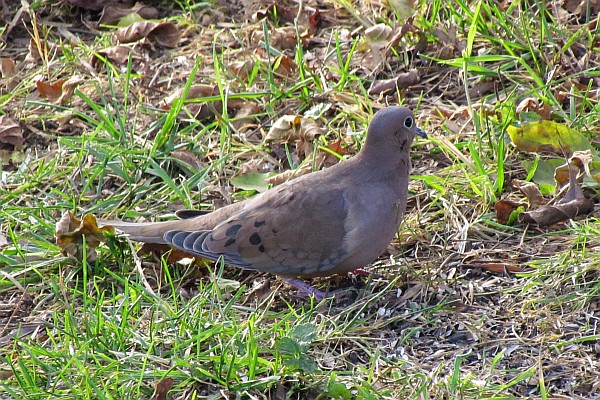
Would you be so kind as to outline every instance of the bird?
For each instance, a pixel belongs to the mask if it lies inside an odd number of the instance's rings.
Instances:
[[[275,274],[302,291],[321,301],[326,295],[302,279],[344,274],[368,265],[383,253],[398,231],[407,205],[409,174],[411,169],[410,148],[415,136],[427,137],[426,133],[417,127],[413,113],[408,107],[390,106],[376,111],[368,127],[365,142],[357,154],[328,168],[293,179],[246,200],[231,204],[211,212],[200,210],[182,210],[176,214],[180,219],[160,222],[130,222],[115,220],[100,220],[101,225],[111,225],[128,236],[132,241],[169,245],[192,255],[238,267]]]

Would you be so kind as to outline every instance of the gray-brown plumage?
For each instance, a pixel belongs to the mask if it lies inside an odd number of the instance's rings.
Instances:
[[[346,273],[369,264],[383,252],[396,233],[406,207],[410,163],[409,150],[415,135],[425,136],[424,132],[417,128],[411,111],[404,107],[388,107],[377,112],[370,123],[365,144],[357,155],[330,168],[299,177],[245,201],[227,206],[210,213],[189,213],[179,220],[153,223],[132,223],[117,221],[100,221],[123,231],[134,241],[169,244],[184,251],[213,260],[223,257],[225,263],[239,267],[269,272],[285,277],[312,277]]]

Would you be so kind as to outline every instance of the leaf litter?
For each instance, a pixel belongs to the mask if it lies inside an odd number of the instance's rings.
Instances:
[[[132,42],[94,48],[95,53],[107,59],[115,68],[125,68],[130,56],[138,78],[133,82],[143,103],[168,110],[176,98],[180,98],[196,54],[193,49],[202,49],[202,71],[195,83],[207,87],[183,100],[190,116],[212,123],[224,115],[220,89],[215,85],[212,54],[215,35],[233,76],[250,87],[232,85],[239,90],[266,91],[271,87],[252,76],[265,65],[273,69],[275,61],[284,66],[273,77],[278,86],[289,89],[297,78],[298,66],[293,58],[298,41],[290,24],[300,15],[301,41],[310,68],[334,83],[342,78],[328,54],[332,27],[338,28],[340,45],[347,50],[356,38],[372,41],[351,60],[351,68],[365,83],[348,91],[322,95],[321,101],[334,104],[322,117],[332,120],[318,135],[309,134],[304,142],[311,143],[316,135],[340,155],[356,151],[356,146],[340,130],[353,130],[354,118],[368,102],[355,94],[371,87],[369,102],[415,104],[421,95],[418,119],[432,131],[453,133],[444,138],[448,154],[435,153],[430,147],[415,149],[414,175],[443,175],[450,184],[441,198],[444,203],[441,211],[432,206],[436,194],[413,182],[410,190],[421,203],[413,202],[401,238],[375,266],[375,276],[366,281],[337,277],[331,286],[345,288],[351,295],[341,294],[332,307],[335,314],[348,315],[355,311],[375,315],[368,328],[353,333],[369,340],[390,362],[386,368],[431,373],[432,396],[446,384],[444,374],[432,374],[440,365],[451,366],[460,359],[460,371],[501,385],[538,365],[552,393],[563,395],[597,393],[599,380],[593,338],[597,323],[598,299],[590,299],[584,311],[572,304],[559,303],[558,298],[583,291],[576,279],[563,281],[564,269],[579,267],[559,262],[560,256],[579,248],[576,240],[553,225],[542,231],[512,233],[490,227],[482,217],[485,206],[455,192],[451,185],[458,173],[443,169],[457,159],[473,171],[477,168],[463,144],[473,134],[476,117],[466,107],[467,101],[491,98],[496,106],[507,99],[498,88],[507,83],[500,75],[461,82],[459,71],[431,59],[452,60],[462,56],[467,36],[451,23],[426,33],[412,22],[382,30],[382,34],[367,39],[365,19],[329,2],[309,2],[301,7],[297,4],[228,2],[223,9],[202,10],[195,15],[200,24],[191,33],[176,24],[161,30],[129,28],[122,40]],[[47,109],[25,105],[25,96],[17,97],[8,112],[16,119],[6,121],[6,144],[18,148],[56,151],[56,143],[38,134],[62,124],[51,117],[43,124],[38,121],[52,113]],[[294,112],[302,118],[303,103],[295,98],[279,100],[269,116],[263,112],[267,105],[264,99],[227,103],[226,113],[242,122],[236,128],[239,134],[251,133],[263,140],[276,119]],[[231,201],[231,187],[223,182],[238,172],[237,162],[257,165],[260,172],[290,173],[289,148],[272,148],[267,158],[262,150],[236,158],[234,163],[224,165],[212,179],[208,199],[216,204]],[[16,24],[11,24],[8,34],[20,36],[29,52],[9,59],[40,69],[47,83],[69,79],[51,62],[58,49],[52,37],[33,40]],[[577,73],[574,79],[558,80],[552,91],[563,106],[572,100],[577,107],[585,107],[582,96],[569,97],[563,94],[585,90],[590,99],[598,99],[598,82],[586,80],[585,70],[598,60],[575,56],[563,64],[562,74]],[[104,230],[88,217],[80,219],[68,215],[57,231],[67,253],[81,257],[80,241],[91,239],[92,248],[104,240]],[[367,365],[370,353],[350,339],[321,345],[329,370],[344,369],[346,363]],[[109,92],[104,62],[93,54],[81,60],[83,80],[77,87],[97,99]],[[83,21],[77,28],[90,31],[88,40],[104,28],[98,22],[116,2],[68,0],[82,9],[76,21]],[[217,143],[210,140],[173,153],[173,157],[190,168],[200,168],[217,160]],[[4,325],[11,329],[37,312],[14,296],[3,295],[1,305]],[[568,166],[566,203],[587,199],[577,178],[592,174],[594,164],[581,157],[568,162],[577,166],[577,176]],[[558,109],[555,104],[524,99],[517,111],[520,116],[535,114],[546,120]],[[554,5],[557,18],[580,28],[581,2],[569,2],[562,8]],[[528,396],[540,386],[537,371],[504,391],[514,396]],[[556,260],[556,276],[538,284],[535,265],[538,260]],[[524,197],[514,203],[524,207],[544,207],[538,193],[514,186]],[[11,85],[2,82],[2,91],[12,90],[15,81],[27,81],[26,68],[13,69],[10,62],[5,62]],[[293,163],[299,164],[315,151],[290,142]],[[48,18],[75,23],[66,9],[45,9]],[[271,45],[284,54],[273,58],[264,47],[263,22],[271,34]],[[79,96],[64,100],[75,110],[90,112]],[[162,398],[173,383],[166,379],[156,384],[156,398]],[[238,271],[226,271],[228,278],[253,281],[256,276]],[[107,177],[104,188],[117,191],[123,178]],[[497,370],[492,372],[483,360],[490,356],[498,356]],[[509,173],[525,178],[521,166],[511,160]],[[156,116],[140,115],[138,122],[147,128]],[[91,89],[97,72],[103,93],[94,93]],[[401,50],[412,63],[407,66],[393,54]],[[390,388],[397,384],[387,375],[378,383]],[[151,140],[150,129],[139,129],[140,140]],[[74,135],[89,129],[72,122]],[[12,15],[27,19],[29,14],[11,8]],[[571,45],[564,54],[574,55],[583,50]],[[514,290],[526,280],[531,285],[529,291]],[[588,252],[598,246],[593,237],[588,239]],[[10,345],[13,336],[3,334],[3,344]],[[153,214],[166,210],[147,204]],[[305,300],[293,300],[291,304],[301,307]],[[565,222],[575,218],[577,213],[567,215]],[[62,92],[50,99],[58,103]],[[273,307],[288,307],[282,301]],[[419,53],[428,54],[430,58],[419,58]],[[16,124],[25,134],[13,130]],[[516,12],[503,2],[500,6]],[[149,267],[144,274],[156,273]],[[299,363],[304,359],[290,357]]]

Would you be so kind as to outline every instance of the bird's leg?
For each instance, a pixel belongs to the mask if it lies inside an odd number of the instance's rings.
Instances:
[[[296,278],[282,278],[285,282],[298,289],[299,289],[299,293],[304,293],[309,296],[312,295],[317,301],[321,301],[327,297],[327,293],[322,292],[315,288],[311,285],[306,282]]]
[[[358,268],[350,272],[349,274],[357,276],[362,276],[367,277],[371,275],[371,272],[367,270],[362,268]]]

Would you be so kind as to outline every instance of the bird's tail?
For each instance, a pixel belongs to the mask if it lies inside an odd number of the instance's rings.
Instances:
[[[238,202],[211,212],[192,210],[181,210],[175,214],[181,219],[161,222],[129,222],[118,220],[98,220],[98,226],[112,226],[116,229],[126,234],[131,240],[146,243],[169,244],[163,237],[166,232],[173,231],[198,231],[211,230],[218,224],[227,219],[244,207],[245,202]]]
[[[173,230],[179,230],[181,227],[181,220],[176,220],[160,222],[129,222],[117,220],[106,220],[98,219],[98,226],[112,226],[117,230],[127,235],[129,239],[139,242],[161,244],[167,244],[163,237],[166,232]]]

